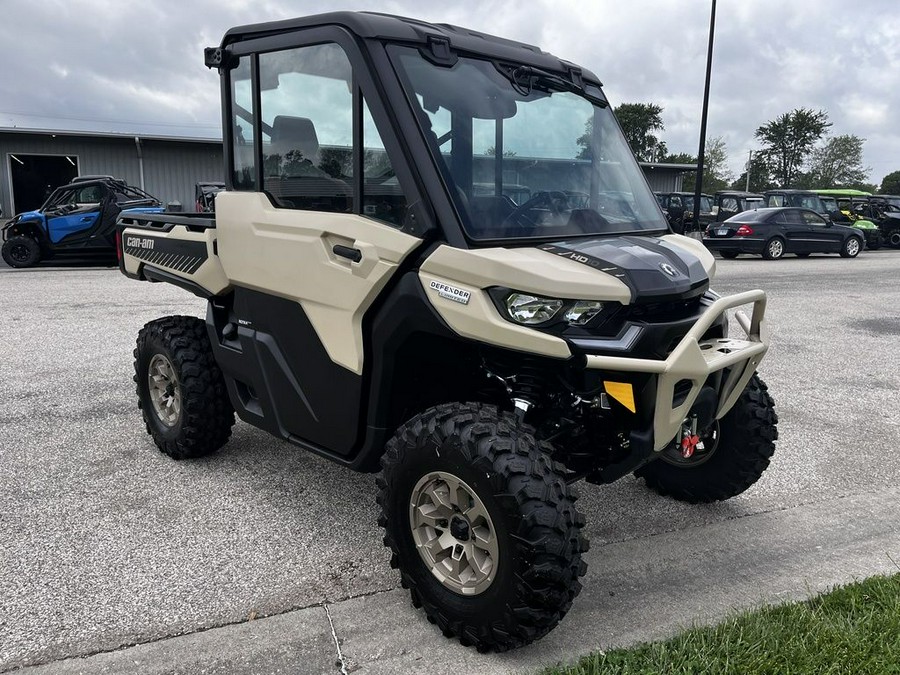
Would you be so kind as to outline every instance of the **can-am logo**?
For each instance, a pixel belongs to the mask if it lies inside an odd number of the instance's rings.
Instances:
[[[144,238],[129,236],[125,240],[125,246],[130,248],[149,249],[154,249],[155,243],[154,239],[150,238]]]
[[[471,295],[470,292],[435,280],[430,281],[430,288],[435,291],[443,298],[462,304],[468,304]]]
[[[672,277],[678,276],[678,271],[671,265],[667,263],[660,263],[659,266],[662,271],[668,275]]]

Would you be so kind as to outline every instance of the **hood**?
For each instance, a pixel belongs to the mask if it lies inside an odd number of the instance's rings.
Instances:
[[[631,289],[633,303],[692,298],[703,293],[709,288],[709,278],[700,257],[659,237],[635,236],[605,237],[561,241],[544,245],[540,249],[591,267],[619,279]]]

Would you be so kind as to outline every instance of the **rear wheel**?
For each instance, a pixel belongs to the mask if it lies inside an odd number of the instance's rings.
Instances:
[[[862,249],[862,241],[857,237],[851,235],[844,243],[840,253],[841,257],[847,257],[849,258],[856,257]]]
[[[566,482],[564,467],[550,459],[548,445],[535,440],[531,428],[491,406],[475,404],[446,404],[425,411],[400,428],[387,445],[378,482],[379,523],[385,530],[384,542],[392,551],[391,565],[400,569],[402,585],[410,590],[413,605],[424,609],[429,620],[438,625],[445,635],[482,650],[501,651],[525,645],[545,635],[563,618],[582,587],[578,579],[587,569],[580,556],[588,547],[580,532],[584,520],[574,507],[576,496]]]
[[[889,231],[886,237],[887,243],[893,248],[900,248],[900,228]]]
[[[756,482],[768,466],[775,447],[774,443],[777,438],[777,415],[774,409],[774,402],[762,380],[755,374],[732,409],[721,419],[699,434],[704,447],[686,459],[676,444],[662,451],[659,458],[638,470],[635,475],[643,478],[649,487],[660,494],[682,501],[694,503],[724,500],[740,494]]]
[[[734,251],[720,251],[720,255],[725,259],[734,259],[738,257],[739,253]]]
[[[19,268],[27,268],[35,265],[40,261],[41,255],[40,246],[36,240],[27,236],[19,235],[11,237],[5,242],[0,250],[3,259],[10,267]]]
[[[207,335],[205,322],[195,317],[173,316],[151,321],[140,330],[134,352],[135,377],[139,404],[147,430],[160,450],[174,459],[194,458],[212,454],[228,441],[235,420],[222,374],[215,361]]]
[[[785,241],[779,237],[774,237],[766,243],[763,253],[763,257],[768,260],[774,260],[782,258],[785,252]]]

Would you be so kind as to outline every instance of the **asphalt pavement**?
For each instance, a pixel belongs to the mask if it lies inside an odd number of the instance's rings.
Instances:
[[[768,291],[773,345],[760,370],[777,402],[780,436],[773,464],[756,486],[727,503],[693,507],[659,497],[631,477],[609,486],[579,486],[591,541],[585,589],[562,624],[540,643],[508,654],[483,655],[445,639],[410,604],[390,566],[376,522],[373,476],[352,473],[238,422],[232,440],[214,457],[178,464],[159,453],[146,434],[135,404],[131,362],[135,336],[145,322],[166,314],[204,315],[203,301],[170,285],[132,282],[111,268],[0,270],[0,672],[22,668],[35,673],[400,672],[528,672],[596,650],[669,635],[696,621],[711,621],[732,609],[806,595],[855,577],[896,570],[900,559],[900,466],[896,451],[900,435],[900,251],[882,250],[847,260],[828,255],[768,262],[752,258],[720,262],[715,289],[725,294],[758,287]]]

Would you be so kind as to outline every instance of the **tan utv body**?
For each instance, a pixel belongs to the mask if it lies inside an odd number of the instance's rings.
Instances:
[[[235,416],[288,442],[358,470],[378,471],[379,522],[404,586],[444,632],[481,649],[508,650],[542,637],[560,621],[578,593],[587,545],[571,485],[581,479],[602,485],[634,472],[660,494],[691,502],[726,499],[749,488],[767,467],[778,434],[772,398],[755,372],[768,348],[763,291],[720,297],[709,289],[716,262],[699,241],[671,233],[592,73],[528,46],[448,26],[374,14],[342,12],[232,29],[205,58],[221,75],[228,191],[216,195],[215,214],[159,214],[122,219],[119,232],[120,269],[131,278],[175,284],[207,300],[206,320],[172,316],[147,324],[138,336],[134,380],[147,428],[159,448],[177,460],[209,454],[227,442]]]

